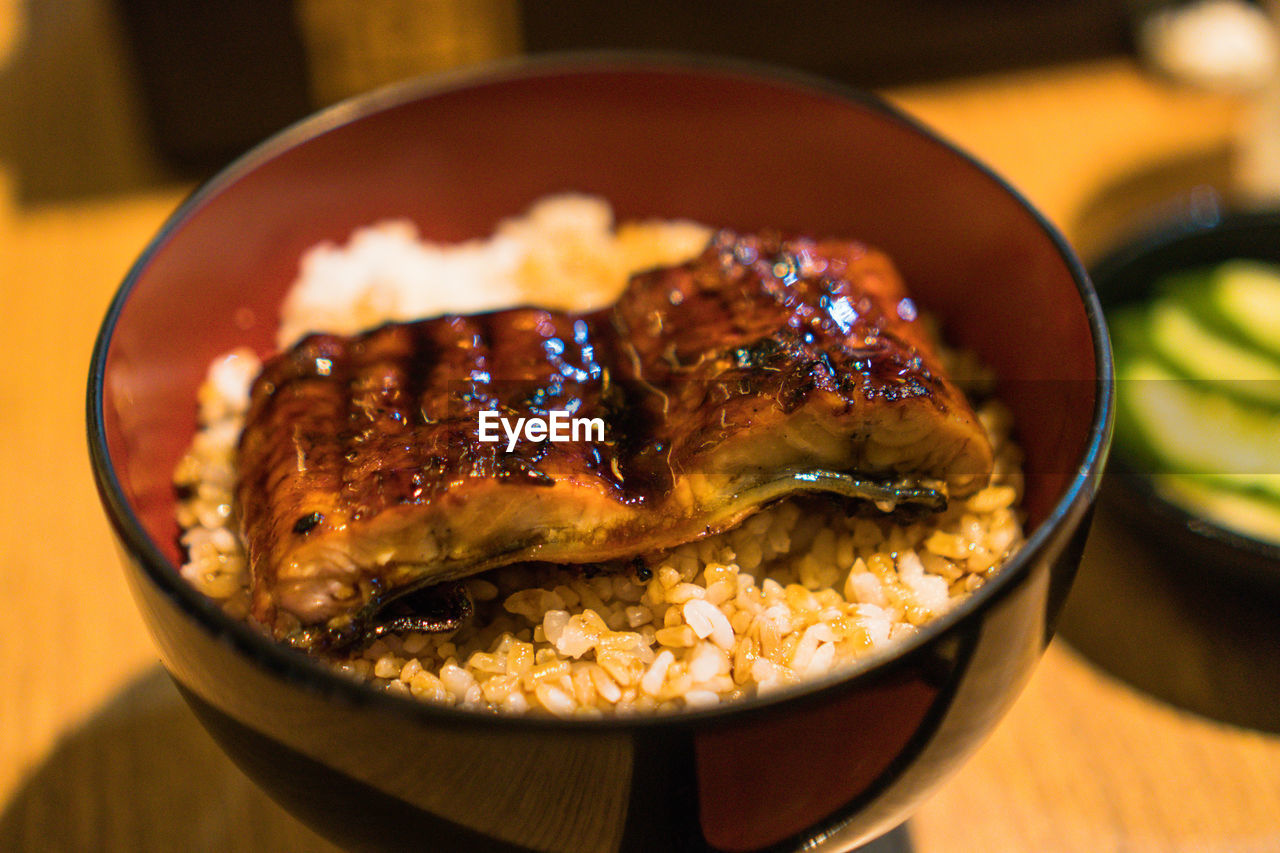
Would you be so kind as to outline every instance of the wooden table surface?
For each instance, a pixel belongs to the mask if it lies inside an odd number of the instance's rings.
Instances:
[[[187,188],[173,185],[143,194],[18,209],[0,185],[0,585],[0,849],[281,851],[332,849],[266,799],[228,763],[199,728],[169,685],[127,593],[89,472],[83,425],[85,371],[97,326],[123,272]],[[1260,706],[1247,728],[1221,722],[1250,697],[1249,684],[1280,684],[1280,655],[1248,656],[1249,632],[1218,636],[1211,627],[1182,630],[1178,619],[1096,624],[1100,609],[1074,595],[1065,620],[1091,658],[1056,639],[1016,706],[981,750],[909,823],[911,843],[921,853],[957,851],[1280,851],[1280,737],[1273,707]],[[1240,116],[1236,103],[1154,83],[1124,61],[1109,62],[896,91],[890,97],[1001,171],[1071,236],[1088,234],[1097,197],[1124,175],[1179,158],[1208,163],[1220,155]],[[1108,601],[1130,600],[1139,608],[1162,598],[1162,574],[1148,584],[1108,585],[1144,558],[1124,549],[1118,524],[1107,520],[1091,543],[1079,589]],[[1147,668],[1109,650],[1150,650],[1169,678],[1142,683]],[[1215,676],[1241,660],[1234,694],[1220,692]],[[1240,622],[1226,610],[1223,620],[1275,629],[1275,621]],[[1107,673],[1136,671],[1127,677],[1143,691]]]

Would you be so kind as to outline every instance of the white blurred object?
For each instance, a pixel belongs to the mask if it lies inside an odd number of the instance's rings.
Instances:
[[[1244,208],[1280,205],[1280,0],[1267,0],[1265,8],[1240,0],[1199,0],[1190,3],[1168,6],[1150,15],[1139,29],[1139,45],[1145,57],[1154,66],[1175,80],[1209,89],[1243,96],[1246,100],[1235,146],[1231,193],[1233,204]]]
[[[1140,50],[1153,65],[1178,80],[1210,88],[1234,91],[1254,91],[1267,85],[1275,76],[1280,65],[1280,54],[1272,21],[1262,9],[1243,0],[1199,0],[1193,3],[1168,6],[1150,15],[1141,25],[1138,36]]]
[[[1265,84],[1254,94],[1237,142],[1233,192],[1241,206],[1272,207],[1280,204],[1280,68],[1274,68]],[[1265,5],[1272,25],[1270,31],[1273,46],[1280,46],[1280,0],[1269,0]]]
[[[1233,193],[1241,205],[1251,207],[1275,206],[1280,203],[1280,83],[1274,83],[1261,92],[1249,108],[1236,147]]]

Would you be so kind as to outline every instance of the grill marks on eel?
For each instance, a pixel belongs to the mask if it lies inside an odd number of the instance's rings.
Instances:
[[[990,479],[991,446],[962,392],[944,377],[935,349],[888,256],[855,242],[743,237],[722,232],[696,263],[638,274],[612,311],[617,339],[626,356],[619,360],[621,374],[660,391],[645,399],[649,436],[666,447],[681,473],[726,475],[765,463],[776,469],[801,466],[860,472],[878,478],[908,476],[942,479],[953,495],[969,494]]]
[[[564,408],[586,417],[611,417],[606,399],[607,372],[597,360],[585,319],[536,309],[517,309],[485,315],[390,325],[355,338],[316,334],[267,364],[255,385],[240,449],[241,478],[237,493],[253,571],[253,612],[284,636],[302,626],[338,619],[335,630],[415,586],[470,574],[477,562],[500,563],[508,553],[547,539],[555,530],[536,530],[537,522],[567,525],[571,511],[604,514],[619,500],[610,445],[518,442],[514,449],[477,441],[477,418],[483,409],[524,417]],[[564,493],[562,501],[545,502],[546,492]]]
[[[722,234],[693,262],[636,275],[613,308],[578,316],[528,308],[386,326],[355,338],[316,334],[268,362],[256,383],[240,447],[238,499],[252,569],[253,616],[280,637],[307,646],[357,631],[387,601],[416,589],[515,561],[597,562],[657,551],[730,527],[769,501],[799,491],[827,491],[877,500],[969,494],[990,478],[992,448],[963,395],[943,376],[934,350],[888,258],[857,243]],[[482,409],[514,419],[561,411],[606,422],[605,441],[551,442],[481,443],[476,430]]]

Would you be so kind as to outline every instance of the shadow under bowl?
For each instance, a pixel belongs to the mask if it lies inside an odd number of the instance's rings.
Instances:
[[[1105,327],[1087,278],[1061,238],[1021,197],[991,172],[875,98],[790,73],[668,57],[592,56],[525,62],[456,77],[414,82],[350,101],[278,135],[211,180],[175,213],[129,274],[105,321],[93,359],[89,392],[90,443],[98,485],[124,554],[127,576],[168,671],[211,732],[248,775],[302,819],[350,849],[673,850],[847,849],[897,825],[984,738],[1024,684],[1046,643],[1080,554],[1109,439],[1112,375]],[[1025,452],[1029,541],[995,578],[945,616],[853,671],[770,696],[699,712],[585,721],[486,715],[412,701],[346,679],[230,619],[181,579],[171,471],[193,436],[196,390],[211,359],[237,344],[269,352],[279,305],[305,248],[384,218],[408,218],[428,240],[455,241],[479,236],[541,196],[565,189],[603,195],[622,219],[677,216],[747,231],[766,227],[863,239],[893,256],[919,303],[942,318],[952,343],[975,351],[996,370]]]
[[[1257,539],[1189,510],[1161,493],[1144,467],[1128,461],[1119,447],[1104,483],[1109,506],[1134,527],[1157,550],[1166,566],[1204,576],[1206,580],[1225,579],[1280,592],[1280,544]],[[1091,276],[1106,311],[1148,299],[1156,285],[1168,275],[1241,258],[1280,263],[1280,211],[1226,212],[1213,208],[1152,230],[1112,251],[1093,268]]]

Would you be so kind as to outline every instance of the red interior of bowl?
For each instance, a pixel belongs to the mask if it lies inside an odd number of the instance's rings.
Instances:
[[[1028,459],[1027,506],[1033,525],[1044,519],[1081,465],[1094,412],[1096,370],[1089,322],[1071,271],[1058,246],[1029,210],[998,181],[939,142],[874,106],[791,82],[706,69],[626,65],[543,68],[495,77],[401,103],[343,124],[331,113],[328,130],[296,144],[277,143],[234,169],[173,225],[140,270],[117,320],[104,371],[104,413],[109,453],[125,494],[161,551],[178,561],[171,473],[194,430],[195,390],[213,357],[239,344],[270,349],[278,304],[296,273],[300,253],[320,240],[344,241],[353,228],[387,218],[410,218],[430,240],[456,240],[480,236],[542,195],[571,189],[610,199],[620,217],[683,217],[744,230],[771,226],[804,233],[859,238],[883,248],[895,259],[920,305],[942,317],[950,340],[977,351],[998,373]]]

